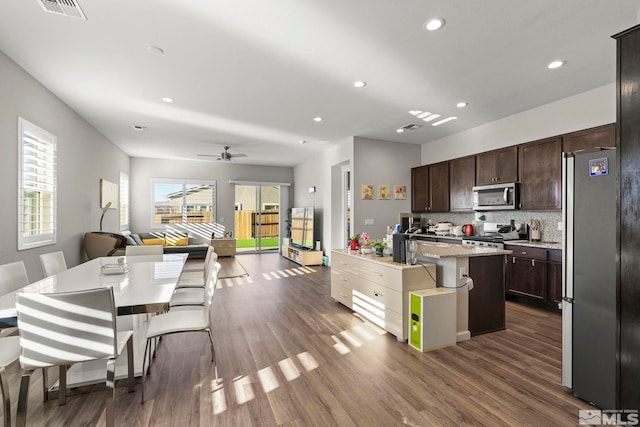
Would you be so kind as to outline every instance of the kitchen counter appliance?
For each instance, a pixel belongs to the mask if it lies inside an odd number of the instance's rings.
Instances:
[[[489,185],[475,186],[472,188],[473,196],[473,210],[477,211],[500,210],[514,210],[519,208],[519,192],[518,183],[514,183],[495,184]]]
[[[471,236],[467,236],[463,239],[462,244],[499,249],[504,249],[504,242],[515,241],[519,241],[528,240],[527,228],[526,224],[512,222],[508,224],[485,222],[484,225],[484,231],[482,235]]]

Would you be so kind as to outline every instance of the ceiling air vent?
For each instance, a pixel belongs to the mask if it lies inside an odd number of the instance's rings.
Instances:
[[[87,20],[87,19],[84,13],[77,2],[74,0],[37,0],[42,7],[45,11],[61,15]]]
[[[420,128],[423,126],[416,124],[408,124],[406,125],[401,127],[401,129],[406,130],[415,130]]]

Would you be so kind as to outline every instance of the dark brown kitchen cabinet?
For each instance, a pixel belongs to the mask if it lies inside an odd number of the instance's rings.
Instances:
[[[412,168],[411,171],[411,209],[413,213],[427,212],[429,205],[429,165]]]
[[[483,153],[475,155],[476,163],[475,177],[476,185],[480,185],[511,182],[516,182],[518,179],[518,146],[512,146],[506,148]]]
[[[520,202],[522,210],[561,210],[562,196],[562,137],[555,137],[520,145],[520,176]]]
[[[474,288],[469,294],[469,316],[468,320],[469,330],[472,336],[495,331],[505,329],[505,311],[504,256],[488,256],[484,257],[469,257],[469,275],[474,281]]]
[[[640,329],[640,293],[640,246],[640,231],[637,226],[640,221],[639,199],[640,189],[639,171],[640,159],[640,80],[640,24],[614,36],[617,43],[617,134],[619,166],[619,244],[617,249],[620,262],[619,266],[618,303],[617,319],[619,320],[619,408],[637,408],[640,401],[640,337],[638,333]]]
[[[423,212],[449,212],[449,162],[442,162],[435,164],[412,168],[412,212],[416,213]]]
[[[547,302],[555,306],[561,303],[562,295],[562,250],[548,250],[548,289]]]
[[[475,184],[475,156],[470,156],[452,160],[449,162],[450,182],[450,211],[472,211],[473,207],[473,197],[472,188]]]
[[[544,302],[547,298],[547,253],[546,249],[528,247],[505,245],[505,249],[513,250],[513,254],[507,255],[506,270],[506,283],[507,293],[518,296],[522,296]]]
[[[616,126],[614,123],[562,135],[562,152],[573,152],[581,150],[587,150],[600,147],[616,147]]]

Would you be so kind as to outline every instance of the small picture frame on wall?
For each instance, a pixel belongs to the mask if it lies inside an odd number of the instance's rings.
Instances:
[[[406,200],[406,186],[402,185],[396,185],[394,188],[394,199],[397,200]]]
[[[373,200],[374,198],[374,186],[370,184],[363,184],[361,188],[361,199],[364,200]]]
[[[391,186],[389,185],[379,185],[378,188],[378,198],[381,200],[390,200],[391,198],[391,189],[390,191]]]

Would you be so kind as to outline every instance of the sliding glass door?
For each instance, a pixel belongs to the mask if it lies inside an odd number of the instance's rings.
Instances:
[[[277,251],[279,246],[279,234],[280,226],[279,219],[280,187],[269,185],[235,185],[235,232],[237,252]]]

